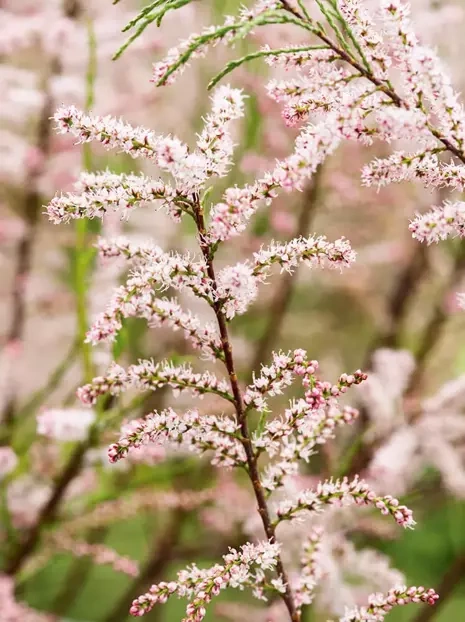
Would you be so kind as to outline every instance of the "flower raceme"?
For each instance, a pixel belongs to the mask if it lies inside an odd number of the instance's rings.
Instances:
[[[215,396],[215,403],[227,405],[227,414],[202,414],[196,409],[167,408],[124,423],[118,438],[107,450],[111,463],[133,456],[154,444],[175,451],[210,454],[214,466],[243,468],[250,480],[265,535],[224,555],[222,563],[203,570],[193,565],[179,572],[176,581],[158,583],[132,603],[130,614],[140,617],[175,594],[188,600],[184,622],[201,622],[213,597],[226,588],[250,588],[256,597],[264,600],[266,592],[281,598],[293,622],[300,622],[302,606],[311,602],[319,577],[318,558],[320,531],[301,550],[301,573],[286,568],[281,555],[283,547],[276,534],[279,524],[309,515],[316,520],[326,505],[372,506],[406,528],[415,525],[410,511],[390,495],[378,496],[359,478],[325,481],[313,489],[290,496],[293,478],[321,445],[333,437],[335,429],[356,419],[358,411],[340,402],[349,388],[367,379],[362,371],[341,375],[335,384],[317,378],[318,364],[301,349],[273,353],[271,363],[256,371],[249,386],[240,386],[228,325],[236,315],[246,312],[275,265],[291,273],[301,261],[311,267],[346,268],[355,261],[355,253],[344,237],[330,243],[324,236],[300,237],[288,242],[274,242],[256,252],[249,260],[226,266],[216,265],[219,246],[241,233],[260,207],[270,204],[279,191],[302,190],[317,168],[346,138],[370,144],[375,137],[390,141],[403,135],[416,136],[425,152],[433,157],[432,146],[453,139],[456,150],[460,142],[446,123],[431,139],[430,117],[415,107],[416,90],[407,88],[406,104],[393,103],[386,76],[392,60],[410,69],[401,44],[391,49],[377,33],[369,15],[356,3],[346,3],[341,13],[352,26],[355,36],[366,37],[360,48],[368,61],[376,66],[375,81],[333,61],[342,59],[335,48],[316,51],[315,58],[310,50],[266,55],[271,63],[287,63],[286,68],[310,73],[289,84],[275,84],[270,93],[288,105],[285,116],[291,125],[314,114],[321,117],[303,127],[292,153],[259,179],[243,186],[227,188],[218,204],[208,205],[209,185],[213,177],[225,177],[231,166],[233,147],[230,124],[244,115],[244,94],[225,85],[213,91],[211,110],[206,116],[194,150],[175,137],[159,135],[145,128],[131,126],[116,118],[91,116],[71,107],[61,109],[54,115],[60,132],[73,134],[79,142],[93,141],[136,158],[146,158],[172,179],[168,181],[135,174],[83,173],[73,193],[54,198],[46,210],[54,224],[81,218],[104,218],[109,211],[118,211],[126,218],[135,207],[161,206],[176,220],[191,217],[197,230],[198,255],[166,252],[151,242],[118,239],[98,241],[99,254],[108,261],[126,260],[131,266],[126,282],[116,289],[105,311],[95,321],[86,338],[92,343],[114,340],[126,317],[142,317],[151,325],[180,330],[204,358],[225,367],[225,374],[167,361],[142,360],[126,368],[116,363],[77,391],[83,404],[93,406],[101,396],[171,388],[174,398],[187,391],[192,397]],[[251,9],[244,9],[236,21],[228,18],[215,41],[244,35],[255,25],[283,23],[287,2],[262,0]],[[155,68],[154,80],[171,79],[187,57],[203,54],[216,31],[208,30],[200,41],[192,37]],[[159,294],[169,288],[200,298],[214,322],[209,322],[182,307],[178,298],[161,298]],[[303,397],[292,399],[281,417],[269,413],[272,398],[287,391],[297,378],[303,387]],[[434,602],[435,594],[415,589],[407,596],[393,591],[377,609],[406,601]],[[309,78],[326,80],[319,103],[314,100],[318,90]],[[280,502],[273,507],[268,498],[278,491]],[[382,11],[392,14],[390,7],[383,4]],[[255,410],[260,419],[252,425]],[[57,433],[51,421],[49,434]]]
[[[130,451],[149,443],[168,444],[172,446],[178,445],[182,449],[194,451],[201,454],[207,451],[214,451],[213,464],[227,467],[243,465],[246,463],[244,450],[239,440],[239,430],[238,425],[233,419],[222,417],[216,417],[212,415],[202,416],[196,411],[189,411],[181,416],[170,409],[159,413],[155,412],[149,415],[142,420],[133,422],[132,429],[121,437],[118,442],[109,447],[108,455],[111,462],[115,462],[126,456]]]
[[[185,364],[177,366],[168,361],[157,363],[151,360],[141,360],[138,364],[132,365],[126,370],[115,363],[110,367],[106,375],[94,378],[92,382],[78,389],[78,397],[86,405],[93,405],[99,396],[106,394],[117,395],[130,389],[137,389],[141,391],[156,390],[166,386],[171,387],[175,396],[184,391],[190,390],[193,395],[200,396],[210,393],[218,395],[229,401],[232,399],[227,382],[218,378],[210,372],[195,373],[190,365]]]
[[[228,16],[222,25],[209,27],[198,36],[194,34],[154,65],[154,81],[158,84],[170,84],[192,59],[206,54],[208,47],[244,37],[253,29],[277,23],[286,24],[314,38],[316,45],[304,43],[273,50],[267,43],[257,52],[230,63],[210,84],[216,84],[223,76],[247,61],[261,57],[272,67],[284,68],[291,75],[279,80],[273,78],[268,85],[268,94],[283,106],[283,119],[290,126],[304,124],[292,155],[277,164],[276,169],[245,189],[226,192],[223,200],[212,212],[211,240],[223,240],[240,233],[261,200],[270,201],[277,188],[300,188],[303,181],[314,173],[318,164],[337,147],[343,138],[370,144],[375,138],[391,143],[410,141],[412,148],[375,161],[364,167],[362,178],[366,185],[380,185],[412,179],[437,187],[445,186],[462,191],[465,177],[465,113],[447,69],[433,50],[423,44],[413,28],[409,5],[401,0],[383,0],[376,8],[366,7],[358,0],[340,0],[329,12],[325,4],[317,3],[322,12],[321,19],[305,8],[305,4],[279,0],[275,2],[257,2],[251,10],[242,10],[237,17]],[[441,239],[460,228],[460,214],[457,214],[456,227],[450,220],[451,207],[445,203],[444,227],[437,226],[431,236],[423,236],[414,222],[411,229],[415,237],[429,241]],[[428,219],[440,220],[440,213],[436,211]],[[341,35],[340,28],[349,35],[346,41]],[[455,159],[446,161],[447,154]]]
[[[391,496],[379,497],[369,487],[366,483],[355,477],[351,482],[346,478],[341,480],[320,482],[315,490],[303,491],[295,501],[287,500],[281,503],[276,509],[277,523],[297,519],[307,512],[322,512],[325,505],[347,505],[352,504],[361,505],[371,505],[379,510],[384,515],[391,515],[400,526],[412,528],[415,524],[411,512],[406,506],[400,505],[398,500]]]
[[[186,609],[185,622],[200,622],[206,615],[206,605],[225,588],[229,587],[242,588],[246,586],[255,586],[263,581],[261,572],[274,569],[278,562],[279,544],[275,543],[262,542],[257,544],[246,543],[239,550],[231,549],[229,553],[223,557],[223,565],[218,564],[207,570],[200,569],[194,564],[190,567],[178,573],[177,581],[167,583],[163,582],[152,586],[148,592],[133,601],[130,611],[133,616],[142,616],[151,610],[156,603],[164,603],[174,594],[186,598],[190,601]]]
[[[190,195],[201,188],[211,176],[218,175],[224,176],[229,169],[233,146],[229,131],[229,122],[243,116],[243,96],[240,90],[222,86],[215,93],[212,99],[212,113],[207,117],[204,130],[199,137],[197,150],[193,152],[181,141],[176,138],[159,135],[142,127],[134,127],[110,116],[102,117],[92,117],[72,106],[59,109],[54,115],[58,130],[62,133],[71,133],[81,142],[99,141],[106,149],[117,149],[135,158],[144,157],[154,161],[161,170],[171,174],[175,179],[178,193]],[[124,195],[123,187],[117,191],[123,195],[119,200],[124,203],[145,200],[154,194],[156,198],[165,198],[157,195],[167,193],[169,202],[169,191],[146,184],[144,179],[129,178],[134,184],[134,190],[139,189],[139,193],[133,198]],[[93,194],[106,183],[111,185],[111,178],[107,181],[96,178],[88,194],[93,199]]]
[[[369,605],[351,610],[348,610],[339,622],[366,622],[377,621],[382,622],[390,611],[396,606],[400,606],[412,603],[426,603],[433,606],[439,597],[433,589],[426,589],[422,586],[418,587],[413,587],[399,586],[392,589],[385,595],[380,593],[371,595],[369,599]]]
[[[429,244],[455,236],[465,237],[465,202],[449,202],[445,201],[442,207],[437,207],[425,214],[417,216],[410,224],[410,230],[415,238],[422,242]]]

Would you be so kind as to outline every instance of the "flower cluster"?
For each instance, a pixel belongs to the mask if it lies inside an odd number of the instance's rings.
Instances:
[[[99,396],[106,394],[117,395],[132,388],[144,391],[150,390],[154,391],[165,386],[171,387],[175,395],[189,389],[193,395],[201,396],[208,393],[219,395],[227,400],[231,400],[227,382],[219,379],[210,372],[194,373],[189,364],[177,366],[167,361],[158,363],[148,360],[142,360],[136,365],[132,365],[126,370],[115,363],[109,369],[106,375],[94,378],[92,383],[85,385],[78,390],[78,397],[85,405],[94,404]]]
[[[244,396],[244,402],[260,411],[265,411],[268,406],[266,395],[272,396],[282,393],[283,388],[291,384],[294,376],[301,376],[303,385],[306,390],[305,395],[305,401],[311,409],[316,409],[329,403],[335,398],[346,392],[350,386],[357,385],[366,380],[367,375],[358,370],[353,374],[341,374],[337,385],[317,380],[315,374],[319,366],[318,361],[313,360],[309,361],[305,350],[299,349],[291,353],[285,354],[281,352],[273,354],[273,364],[269,366],[263,366],[259,377],[254,377],[253,383],[246,389]]]
[[[425,214],[417,216],[410,224],[410,230],[413,236],[421,242],[425,242],[429,244],[443,240],[451,236],[465,237],[465,203],[461,202],[456,202],[452,203],[446,201],[443,206],[434,208],[429,212]]]
[[[207,276],[205,262],[192,260],[189,255],[182,255],[175,253],[166,253],[159,247],[149,243],[133,243],[124,238],[119,238],[110,242],[100,240],[98,246],[101,256],[105,258],[123,257],[137,263],[137,268],[132,272],[125,285],[116,289],[107,308],[95,321],[88,335],[88,340],[93,343],[114,339],[122,326],[123,319],[136,316],[144,317],[155,324],[165,322],[173,328],[183,328],[196,347],[205,348],[205,353],[210,356],[217,351],[217,340],[211,327],[200,328],[200,322],[191,314],[185,314],[175,302],[161,301],[155,297],[154,287],[165,289],[171,287],[181,290],[186,289],[212,304],[213,292]]]
[[[349,266],[355,261],[355,253],[346,239],[342,238],[332,243],[327,241],[323,235],[318,238],[295,238],[287,243],[272,243],[269,247],[254,254],[254,275],[264,278],[272,264],[278,264],[284,270],[290,272],[302,261],[311,267],[316,266],[320,267],[341,268]]]
[[[165,603],[173,594],[190,600],[186,610],[185,622],[201,622],[206,614],[206,605],[226,587],[241,588],[246,585],[255,585],[256,577],[253,571],[256,567],[259,573],[268,570],[274,569],[278,561],[279,545],[275,543],[263,542],[257,544],[244,544],[239,551],[231,548],[229,553],[223,557],[224,564],[218,564],[207,570],[201,570],[195,565],[178,573],[177,581],[153,585],[148,592],[133,601],[130,611],[133,616],[141,616],[150,611],[156,603]]]
[[[312,529],[302,548],[303,550],[301,558],[301,571],[293,586],[297,604],[299,608],[305,605],[310,605],[313,600],[315,588],[322,576],[321,565],[321,540],[323,533],[323,529],[318,526]]]
[[[238,426],[235,420],[208,415],[201,416],[197,411],[189,411],[180,416],[171,409],[159,413],[154,412],[143,419],[131,422],[130,429],[125,432],[118,442],[109,447],[108,454],[110,461],[115,462],[127,455],[131,451],[136,450],[146,443],[166,444],[201,453],[208,451],[214,451],[213,464],[228,467],[244,464],[245,460],[244,449],[237,439],[238,433]]]
[[[340,622],[368,622],[374,620],[378,620],[382,622],[388,613],[396,606],[400,606],[412,603],[418,603],[423,602],[433,606],[439,597],[433,589],[426,589],[421,586],[408,588],[404,586],[400,586],[392,589],[386,595],[379,593],[370,596],[368,606],[362,607],[347,611],[345,615],[340,620]]]
[[[54,221],[86,215],[92,216],[101,214],[103,210],[113,207],[131,207],[136,203],[162,199],[177,219],[188,206],[193,194],[201,188],[209,178],[215,175],[224,176],[228,170],[233,149],[233,145],[229,132],[230,122],[243,116],[243,96],[240,90],[224,86],[217,89],[212,99],[212,113],[207,116],[204,131],[199,135],[197,149],[192,151],[179,139],[168,136],[159,135],[143,127],[134,127],[110,116],[101,117],[85,114],[74,106],[60,108],[54,115],[59,133],[71,133],[81,142],[98,141],[108,149],[115,149],[128,154],[134,158],[143,157],[154,161],[161,170],[170,173],[176,181],[176,191],[161,182],[154,182],[143,177],[133,176],[123,176],[121,188],[114,189],[114,176],[105,174],[94,177],[84,177],[82,184],[90,182],[91,186],[80,198],[70,195],[53,201],[48,211]],[[102,199],[109,204],[104,209],[99,204]]]
[[[194,348],[200,350],[207,359],[214,360],[223,356],[221,350],[219,337],[216,329],[213,324],[203,322],[190,311],[184,311],[175,298],[170,299],[158,298],[152,290],[143,291],[139,296],[127,297],[130,301],[122,303],[119,294],[128,291],[122,287],[114,298],[114,310],[108,309],[96,319],[87,334],[87,340],[94,345],[102,341],[114,340],[117,333],[121,328],[123,317],[138,317],[146,319],[150,327],[168,326],[174,330],[182,330],[185,337]]]
[[[60,108],[55,114],[54,118],[59,132],[63,134],[70,133],[77,138],[79,143],[97,141],[109,149],[114,149],[126,153],[135,158],[144,157],[155,161],[160,169],[170,173],[181,183],[182,179],[184,189],[188,192],[202,181],[204,173],[201,163],[189,153],[187,146],[179,140],[171,137],[159,135],[143,127],[134,127],[110,116],[101,117],[88,115],[79,110],[74,106]]]
[[[142,175],[118,175],[107,172],[99,174],[82,173],[79,180],[75,185],[76,193],[69,193],[65,195],[54,197],[47,208],[47,213],[51,222],[58,224],[81,218],[101,218],[111,210],[122,212],[123,217],[129,216],[130,212],[139,205],[143,206],[159,201],[161,205],[177,221],[183,211],[189,207],[189,202],[188,198],[178,194],[170,185],[160,180],[153,180]]]
[[[253,383],[246,390],[244,396],[244,402],[260,411],[266,410],[268,405],[265,395],[273,396],[282,393],[284,388],[290,386],[295,375],[301,376],[314,373],[318,367],[318,361],[308,361],[306,350],[299,349],[291,353],[285,354],[281,352],[277,353],[273,353],[273,363],[269,366],[262,366],[259,378],[254,375]]]
[[[415,524],[411,512],[406,506],[400,505],[399,501],[391,496],[378,497],[369,487],[367,483],[356,477],[351,481],[346,478],[341,480],[320,482],[314,492],[310,490],[302,492],[295,501],[287,500],[280,503],[276,509],[277,522],[299,519],[307,512],[322,512],[325,505],[343,505],[355,504],[360,506],[370,505],[376,508],[384,515],[390,514],[398,524],[404,527],[412,528]]]

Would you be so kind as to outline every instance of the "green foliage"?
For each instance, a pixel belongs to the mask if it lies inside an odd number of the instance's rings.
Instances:
[[[122,32],[127,32],[135,27],[135,31],[114,55],[114,60],[120,57],[125,50],[139,37],[150,24],[154,22],[159,27],[164,17],[169,11],[178,9],[190,3],[193,0],[156,0],[148,5],[132,20],[127,25]]]
[[[330,49],[325,45],[316,45],[312,46],[293,47],[267,50],[260,50],[246,55],[238,59],[229,62],[222,71],[217,74],[210,82],[208,85],[208,89],[212,89],[223,77],[230,73],[243,64],[259,58],[270,56],[277,56],[285,54],[304,52],[313,50]]]

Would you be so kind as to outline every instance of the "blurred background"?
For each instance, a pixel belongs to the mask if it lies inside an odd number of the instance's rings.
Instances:
[[[93,247],[98,236],[126,235],[135,239],[150,237],[166,250],[195,249],[194,232],[186,221],[179,226],[149,206],[135,211],[127,222],[112,214],[106,220],[55,226],[44,215],[44,206],[57,193],[69,191],[82,169],[153,173],[147,163],[97,148],[85,149],[53,131],[52,115],[60,104],[73,104],[178,136],[192,145],[209,108],[208,82],[225,63],[266,43],[280,47],[293,42],[294,32],[279,26],[261,30],[233,50],[220,46],[193,64],[173,86],[157,88],[150,81],[152,63],[184,37],[239,10],[236,0],[198,0],[167,16],[159,30],[154,23],[116,62],[111,58],[126,37],[120,31],[144,3],[124,0],[112,7],[110,0],[0,0],[0,444],[15,451],[0,454],[0,571],[14,576],[17,599],[30,607],[21,619],[34,620],[32,608],[62,621],[117,622],[126,620],[129,603],[151,583],[170,578],[189,562],[214,564],[228,548],[251,538],[254,507],[246,484],[229,472],[218,473],[208,462],[188,456],[171,456],[154,447],[121,466],[108,464],[105,447],[117,437],[122,422],[171,404],[172,395],[161,392],[110,403],[101,429],[95,436],[39,433],[37,421],[52,409],[66,410],[69,416],[86,417],[74,394],[77,387],[116,358],[126,364],[145,358],[197,361],[179,333],[149,328],[141,320],[128,320],[113,350],[82,345],[86,329],[124,275],[122,266],[100,263]],[[388,154],[386,145],[370,149],[348,143],[326,161],[302,193],[281,194],[270,207],[259,212],[245,234],[224,249],[222,262],[243,260],[272,239],[286,240],[299,235],[324,234],[331,240],[345,235],[357,252],[357,263],[346,273],[302,270],[292,275],[276,273],[250,312],[233,322],[233,346],[244,383],[274,349],[306,348],[328,380],[360,368],[373,374],[348,400],[361,409],[360,422],[321,450],[302,476],[308,483],[333,475],[361,473],[381,492],[397,495],[414,511],[418,525],[413,532],[402,532],[367,512],[332,518],[327,554],[340,565],[337,574],[329,574],[304,622],[319,622],[342,614],[340,604],[362,603],[369,592],[387,589],[397,567],[407,584],[433,586],[442,597],[436,609],[400,608],[387,616],[392,622],[465,621],[465,315],[457,306],[455,292],[465,291],[465,245],[459,239],[428,247],[410,238],[409,219],[445,198],[416,185],[392,185],[379,191],[361,186],[360,168],[374,157]],[[226,187],[248,182],[292,151],[298,128],[286,128],[277,105],[267,96],[266,83],[274,71],[260,61],[243,66],[228,78],[248,94],[246,116],[236,127],[236,159],[228,178],[217,182],[212,199],[218,199]],[[462,2],[413,0],[414,20],[424,39],[436,47],[452,71],[459,92],[463,87],[464,21]],[[206,620],[281,620],[279,611],[265,613],[243,593],[224,593]],[[184,603],[174,601],[154,609],[146,619],[161,622],[182,620]],[[276,413],[286,406],[288,395],[274,399]],[[199,406],[207,412],[215,404],[206,401]]]

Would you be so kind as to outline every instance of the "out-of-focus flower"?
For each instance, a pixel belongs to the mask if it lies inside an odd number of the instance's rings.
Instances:
[[[87,436],[89,429],[95,420],[96,416],[94,411],[87,409],[48,409],[37,415],[37,433],[59,441],[70,441],[75,442],[84,440]]]

